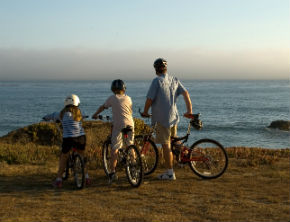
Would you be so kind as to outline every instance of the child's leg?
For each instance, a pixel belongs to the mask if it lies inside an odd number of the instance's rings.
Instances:
[[[127,146],[134,145],[134,130],[130,131],[132,132],[128,132],[128,138],[126,140],[126,144]],[[133,149],[133,159],[134,163],[136,159],[136,154]]]
[[[69,155],[69,151],[68,153],[61,153],[61,154],[59,162],[59,168],[57,176],[58,179],[62,178],[63,173],[66,167],[66,163]]]
[[[119,149],[122,148],[123,144],[122,134],[120,129],[114,129],[114,127],[112,131],[111,144],[111,161],[110,163],[111,173],[114,173],[117,164],[118,152]]]
[[[87,164],[85,158],[86,160],[85,150],[82,150],[78,149],[77,151],[79,155],[80,153],[80,155],[84,161],[84,172],[85,170],[86,177],[88,177],[87,174],[88,176],[88,171]]]
[[[87,178],[89,178],[88,173],[88,169],[87,165],[85,148],[86,146],[86,136],[84,135],[79,137],[78,136],[77,140],[74,145],[77,149],[78,154],[81,156],[84,162],[84,169],[86,177]]]
[[[110,163],[111,173],[115,173],[116,166],[117,164],[118,150],[118,149],[113,150],[113,148],[111,154],[111,159]]]

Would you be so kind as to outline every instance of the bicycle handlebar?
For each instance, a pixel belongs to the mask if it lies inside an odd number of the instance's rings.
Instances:
[[[144,116],[143,113],[142,114],[140,107],[139,110],[138,110],[141,117],[146,118],[148,118],[152,116],[152,114],[147,115],[149,116]]]
[[[194,118],[194,120],[198,120],[201,114],[199,113],[195,114],[189,114],[188,118],[189,118],[193,120]],[[152,114],[149,114],[149,116],[144,116],[143,113],[142,114],[140,107],[138,111],[140,115],[140,116],[144,118],[148,118],[152,116]]]
[[[46,116],[42,117],[42,120],[47,122],[52,120],[57,123],[58,123],[62,122],[58,119],[54,120],[52,119],[48,119],[44,117]],[[84,119],[90,118],[88,117],[90,116],[86,115],[81,117]]]
[[[104,117],[106,120],[110,120],[110,116],[106,115],[108,116],[98,115],[98,119],[103,120]]]

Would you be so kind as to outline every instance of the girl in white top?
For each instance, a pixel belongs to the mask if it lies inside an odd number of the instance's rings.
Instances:
[[[128,137],[129,144],[133,144],[134,130],[134,123],[132,113],[132,102],[131,98],[127,95],[125,93],[126,88],[124,82],[119,79],[112,82],[111,90],[113,91],[114,95],[110,96],[103,105],[99,107],[95,114],[91,117],[94,119],[97,119],[99,114],[105,109],[112,107],[113,120],[113,124],[111,140],[113,152],[111,154],[111,172],[109,176],[109,184],[118,178],[115,173],[115,169],[117,164],[117,154],[119,149],[123,147],[123,141],[122,134],[121,130],[129,126],[132,128],[132,132],[129,132]]]

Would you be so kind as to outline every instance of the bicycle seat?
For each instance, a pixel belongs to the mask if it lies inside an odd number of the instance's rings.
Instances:
[[[133,131],[133,127],[131,126],[127,126],[120,131],[125,135],[129,134],[128,133],[128,132],[132,132]]]

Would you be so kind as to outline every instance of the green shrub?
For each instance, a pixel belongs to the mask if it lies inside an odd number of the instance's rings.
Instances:
[[[53,123],[41,122],[11,132],[0,139],[0,162],[4,161],[10,164],[27,163],[32,163],[36,164],[58,159],[60,146],[62,140],[62,136],[59,124]],[[229,147],[226,150],[230,159],[230,164],[236,164],[239,166],[246,166],[271,165],[278,161],[281,158],[289,158],[290,153],[289,149],[268,149],[258,148],[236,147]],[[89,160],[89,168],[94,169],[97,167],[102,167],[102,145],[111,131],[111,123],[100,121],[84,121],[83,125],[85,130],[87,139],[86,154]],[[145,124],[143,120],[134,117],[135,129],[135,135],[147,133],[152,129],[149,126]],[[159,166],[161,166],[164,162],[163,158],[160,158]]]

